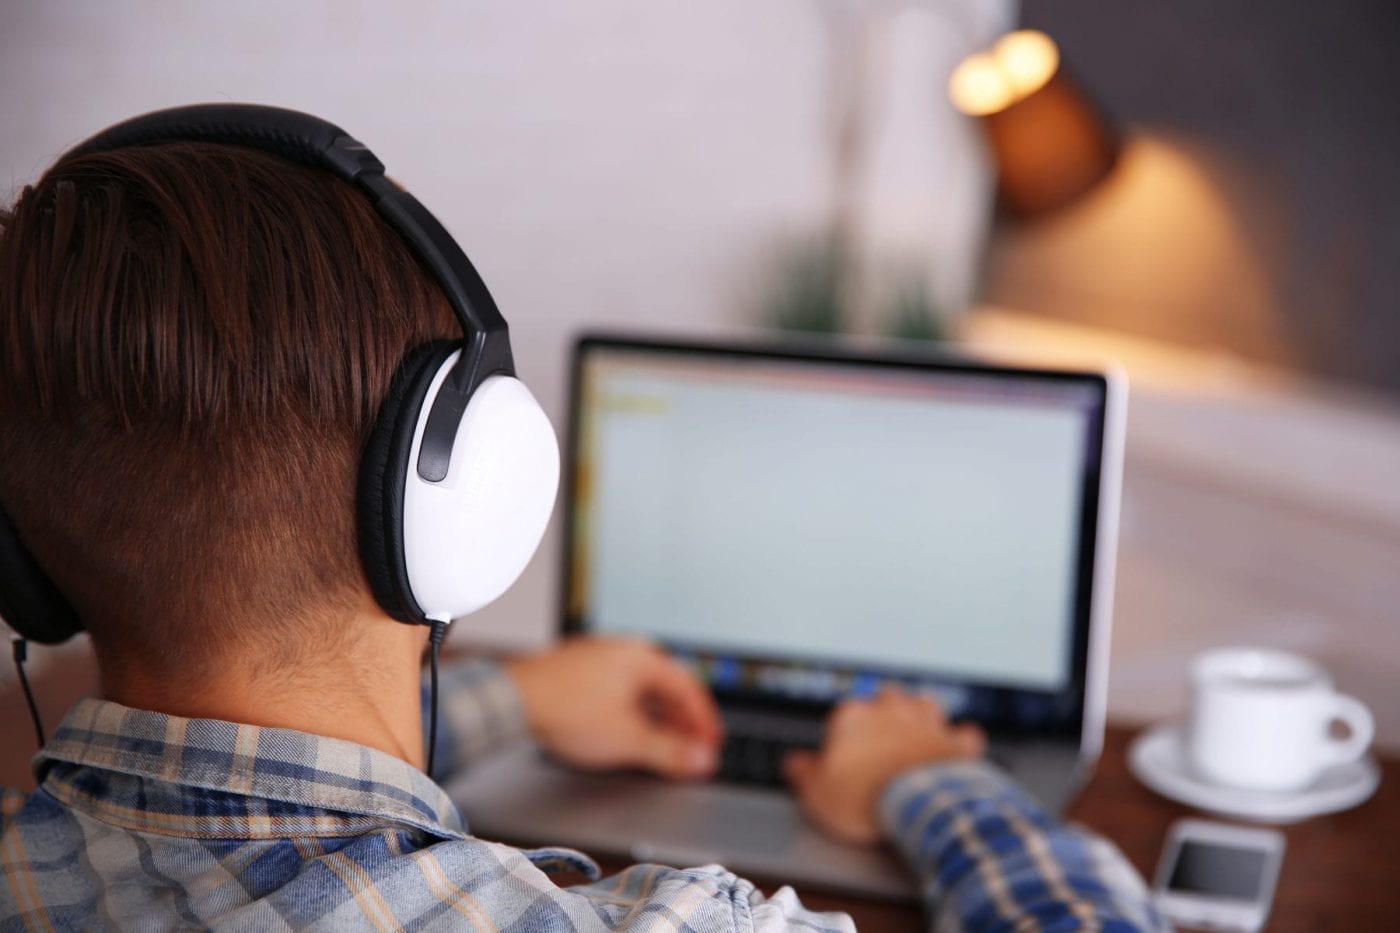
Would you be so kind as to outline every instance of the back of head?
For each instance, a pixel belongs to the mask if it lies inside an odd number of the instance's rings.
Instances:
[[[63,158],[0,217],[0,498],[30,550],[83,617],[107,673],[129,669],[189,681],[233,656],[286,666],[343,634],[335,615],[364,604],[367,590],[355,545],[355,488],[359,455],[400,360],[415,345],[461,332],[437,285],[364,197],[327,172],[240,147],[182,141]]]

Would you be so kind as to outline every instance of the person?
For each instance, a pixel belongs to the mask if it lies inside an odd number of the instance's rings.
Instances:
[[[428,629],[392,620],[374,598],[356,547],[356,466],[400,361],[417,345],[461,333],[439,285],[364,196],[327,171],[239,145],[171,142],[65,155],[0,217],[0,501],[28,549],[82,618],[100,666],[101,698],[78,701],[33,761],[38,790],[0,794],[0,928],[380,928],[776,930],[849,930],[848,916],[808,912],[788,887],[769,897],[722,867],[635,866],[603,879],[586,855],[559,848],[524,850],[476,837],[438,782],[527,734],[564,760],[586,768],[640,767],[677,780],[712,775],[724,731],[711,696],[685,669],[658,648],[635,641],[587,638],[502,664],[469,662],[444,669],[436,773],[426,775],[422,683]],[[931,924],[950,929],[1156,929],[1142,881],[1107,841],[1057,823],[985,761],[976,727],[950,724],[933,701],[891,690],[835,709],[823,749],[788,761],[792,789],[806,814],[826,832],[859,845],[890,839],[923,883]]]

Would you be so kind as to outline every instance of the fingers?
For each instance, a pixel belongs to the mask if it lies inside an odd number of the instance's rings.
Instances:
[[[888,706],[893,705],[911,696],[902,687],[891,683],[885,683],[879,689],[874,699],[877,704]]]
[[[634,752],[635,760],[631,763],[665,777],[683,780],[704,778],[712,775],[718,766],[718,749],[716,743],[695,738],[662,726],[655,726],[644,731]]]
[[[709,689],[684,666],[659,650],[653,649],[647,653],[643,665],[641,685],[650,700],[658,703],[674,727],[693,737],[715,745],[722,741],[723,725],[718,707]]]
[[[784,776],[800,796],[805,790],[815,776],[819,767],[820,758],[816,752],[805,750],[796,750],[788,753],[783,763]]]
[[[982,757],[986,753],[987,740],[984,730],[975,724],[969,723],[954,727],[952,731],[952,738],[956,757],[973,759]]]
[[[646,716],[638,734],[633,763],[663,776],[676,779],[694,779],[708,777],[717,769],[723,726],[718,708],[710,691],[691,672],[660,649],[642,642],[630,642],[627,650],[636,652],[636,685]]]
[[[953,724],[949,721],[942,703],[935,695],[926,693],[912,694],[897,686],[885,686],[871,699],[852,698],[841,702],[830,715],[827,726],[827,743],[848,741],[872,729],[901,731],[910,730],[929,737],[943,748],[945,757],[976,758],[985,754],[987,741],[984,731],[974,723]]]
[[[860,722],[865,712],[872,705],[871,701],[859,699],[848,699],[841,702],[832,710],[827,720],[827,734],[828,740],[859,727]]]
[[[914,694],[897,685],[887,684],[882,686],[876,695],[869,699],[854,697],[844,700],[834,709],[828,722],[829,729],[835,731],[850,727],[876,710],[883,715],[913,715],[922,718],[931,718],[941,723],[946,723],[946,714],[940,701],[936,696],[926,693]]]

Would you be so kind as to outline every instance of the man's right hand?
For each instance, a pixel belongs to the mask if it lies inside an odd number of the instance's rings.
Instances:
[[[877,842],[881,835],[877,811],[879,799],[889,782],[906,771],[919,765],[980,757],[987,745],[983,731],[975,725],[951,725],[937,700],[924,696],[915,696],[896,688],[886,688],[874,700],[847,700],[834,710],[828,722],[825,744],[819,752],[793,752],[785,763],[786,774],[806,816],[823,831],[843,841],[865,843]]]

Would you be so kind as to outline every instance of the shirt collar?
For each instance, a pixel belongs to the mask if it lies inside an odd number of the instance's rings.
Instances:
[[[107,821],[138,830],[210,838],[282,838],[302,835],[345,836],[395,826],[417,829],[439,838],[462,839],[467,832],[459,812],[443,789],[420,770],[387,753],[347,741],[290,730],[205,719],[193,719],[129,708],[110,701],[83,699],[74,706],[34,761],[35,773],[47,791],[65,803]]]

